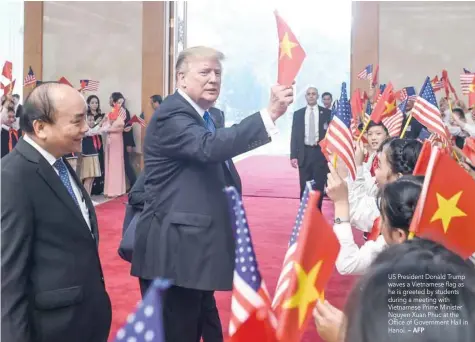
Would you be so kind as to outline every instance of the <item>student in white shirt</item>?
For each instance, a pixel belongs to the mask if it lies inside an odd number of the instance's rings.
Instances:
[[[416,164],[422,145],[422,143],[413,139],[408,139],[390,138],[381,144],[378,154],[378,163],[375,169],[375,181],[376,185],[372,191],[368,193],[364,177],[357,177],[351,186],[351,190],[349,194],[350,223],[358,229],[364,232],[371,232],[376,219],[381,215],[376,204],[375,195],[377,192],[377,188],[394,181],[404,175],[411,175]]]
[[[404,176],[383,186],[378,195],[378,211],[381,211],[381,235],[374,241],[368,241],[360,249],[355,243],[349,219],[348,189],[346,184],[333,168],[328,176],[327,196],[333,200],[335,208],[335,223],[333,229],[340,243],[340,251],[336,261],[336,267],[340,274],[363,274],[374,259],[388,244],[401,243],[406,240],[410,224],[422,187],[423,177]]]

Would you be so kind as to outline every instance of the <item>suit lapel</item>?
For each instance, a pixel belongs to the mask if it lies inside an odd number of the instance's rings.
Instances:
[[[39,165],[38,172],[45,181],[66,207],[73,213],[76,218],[86,224],[79,208],[58,176],[51,165],[43,158],[39,160]]]
[[[95,209],[90,197],[87,193],[75,171],[71,167],[69,163],[66,160],[65,163],[69,172],[76,183],[81,192],[83,198],[86,204],[88,210],[91,227],[92,232],[95,238],[96,244],[98,244],[98,229],[97,218],[95,213]],[[85,222],[81,212],[80,212],[82,220],[86,225],[87,229],[87,223]]]

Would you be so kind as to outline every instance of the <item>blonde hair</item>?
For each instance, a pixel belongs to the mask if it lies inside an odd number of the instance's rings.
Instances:
[[[176,67],[175,69],[177,74],[185,71],[190,60],[194,58],[205,58],[214,59],[220,62],[226,58],[222,52],[210,47],[202,46],[195,46],[197,47],[192,47],[182,50],[177,58]]]

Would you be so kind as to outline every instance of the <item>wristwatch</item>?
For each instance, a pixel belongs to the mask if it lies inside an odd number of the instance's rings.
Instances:
[[[334,224],[349,223],[349,220],[347,219],[342,219],[337,217],[337,218],[334,219]]]

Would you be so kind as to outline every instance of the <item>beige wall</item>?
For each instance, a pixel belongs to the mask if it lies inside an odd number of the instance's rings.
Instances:
[[[142,105],[142,2],[44,2],[43,33],[43,80],[56,80],[63,76],[67,78],[75,87],[79,88],[79,79],[92,79],[100,82],[99,91],[95,94],[101,99],[101,109],[105,112],[111,110],[108,103],[109,95],[116,90],[123,93],[127,101],[127,106],[132,115],[141,113]],[[134,125],[137,148],[140,152],[140,127]]]
[[[447,69],[451,81],[459,96],[461,95],[459,80],[459,75],[464,67],[474,72],[475,66],[475,45],[472,41],[471,34],[475,20],[475,2],[396,2],[380,2],[379,27],[379,49],[380,81],[386,83],[390,78],[396,89],[406,86],[415,86],[418,92],[426,76],[440,75],[443,68]]]

